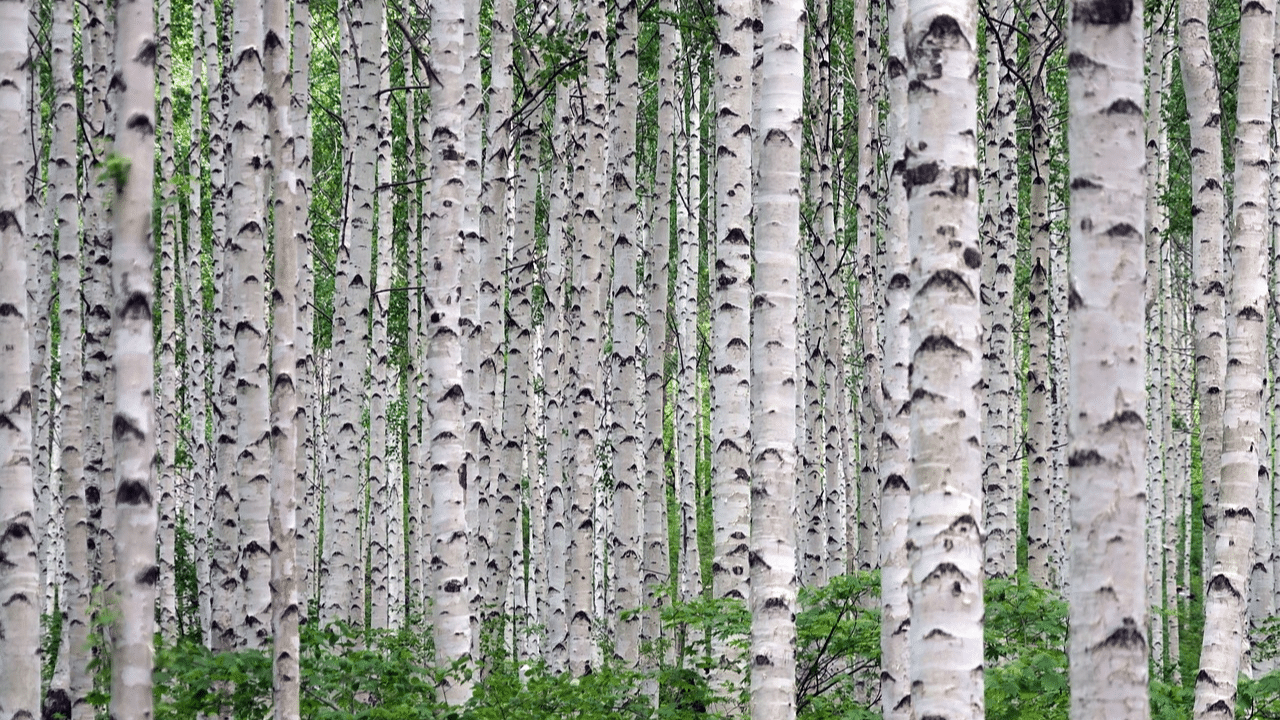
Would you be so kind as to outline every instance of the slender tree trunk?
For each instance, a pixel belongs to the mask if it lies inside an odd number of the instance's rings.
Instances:
[[[612,143],[616,166],[611,183],[614,199],[612,358],[614,418],[611,430],[613,452],[614,516],[611,561],[616,569],[616,607],[623,615],[618,619],[615,652],[626,668],[637,668],[640,661],[640,611],[643,606],[641,572],[643,511],[641,477],[643,455],[637,423],[640,407],[639,384],[637,276],[639,215],[637,202],[636,141],[639,86],[636,40],[639,20],[635,0],[628,0],[619,7],[616,23],[615,65],[618,73],[616,84],[616,123]]]
[[[887,191],[888,212],[885,228],[886,262],[886,313],[885,317],[882,407],[886,410],[879,455],[880,484],[881,652],[881,706],[885,720],[911,720],[910,659],[908,641],[910,622],[910,567],[907,541],[911,494],[910,449],[911,406],[910,385],[910,349],[911,255],[909,246],[906,177],[907,119],[908,82],[905,28],[908,6],[907,0],[888,1],[888,89],[890,108],[887,131],[891,169]]]
[[[294,379],[299,400],[295,418],[294,432],[298,438],[297,481],[296,491],[304,496],[298,511],[298,541],[296,553],[299,565],[297,583],[302,598],[298,611],[305,617],[309,604],[307,599],[314,597],[317,584],[313,573],[318,535],[318,520],[313,495],[318,479],[310,474],[316,453],[315,435],[309,429],[316,416],[318,394],[314,380],[315,364],[312,342],[314,322],[314,279],[309,214],[305,213],[294,221],[300,244],[297,248],[300,277],[297,289],[297,330],[296,343],[299,365]],[[296,165],[298,202],[305,211],[310,207],[311,190],[310,68],[311,56],[311,24],[309,0],[293,0],[291,119],[294,133],[293,150]]]
[[[1180,0],[1180,64],[1187,103],[1192,151],[1190,155],[1192,199],[1192,251],[1194,303],[1197,402],[1200,408],[1201,463],[1203,480],[1203,518],[1206,538],[1211,537],[1216,525],[1217,491],[1222,460],[1223,390],[1226,349],[1225,307],[1225,279],[1223,267],[1225,198],[1223,192],[1223,166],[1220,124],[1221,112],[1216,68],[1209,39],[1209,14],[1207,0]],[[1204,542],[1204,568],[1212,565],[1213,542]]]
[[[982,630],[983,615],[982,498],[982,447],[979,388],[982,376],[982,328],[978,294],[981,258],[977,222],[976,76],[970,72],[976,63],[976,12],[973,2],[916,2],[908,2],[906,24],[907,71],[912,80],[907,96],[906,155],[903,172],[907,203],[911,265],[910,290],[911,407],[909,480],[911,491],[908,542],[910,561],[910,657],[911,707],[915,717],[983,717]]]
[[[0,484],[0,586],[0,714],[11,718],[40,716],[40,622],[38,550],[35,497],[31,466],[32,430],[30,339],[31,323],[28,313],[26,252],[33,233],[24,210],[29,141],[24,135],[31,125],[25,95],[28,90],[26,74],[29,7],[27,1],[0,4],[0,242],[0,302],[5,307],[0,328],[4,342],[0,347],[0,408],[0,456],[3,460]]]
[[[877,122],[876,101],[859,102],[857,119],[859,146],[856,184],[857,234],[858,323],[861,330],[860,338],[863,372],[860,388],[860,481],[859,524],[860,570],[872,570],[878,559],[879,535],[879,477],[876,439],[884,419],[878,389],[882,386],[876,299],[880,294],[875,262],[875,214],[877,203],[873,189],[876,148],[872,138]],[[865,27],[866,45],[855,37],[855,81],[861,97],[877,97],[877,78],[874,66],[879,62],[872,51],[872,17],[878,9],[878,4],[859,0],[854,17],[855,27]]]
[[[760,115],[759,180],[753,199],[756,207],[756,268],[752,322],[752,453],[751,564],[751,608],[752,626],[751,715],[754,720],[786,720],[795,716],[795,625],[796,599],[795,530],[791,517],[796,474],[795,370],[800,202],[800,147],[802,127],[804,8],[800,0],[781,0],[762,4],[763,60],[760,95],[775,101],[763,103]]]
[[[433,177],[431,227],[427,263],[434,268],[428,289],[431,426],[430,460],[432,500],[432,547],[434,635],[437,660],[442,668],[468,659],[472,645],[472,609],[469,605],[468,572],[469,531],[465,505],[463,427],[465,398],[461,365],[461,274],[463,230],[467,225],[464,215],[470,210],[461,202],[465,157],[463,85],[466,74],[464,42],[469,16],[462,7],[440,2],[431,6],[432,64],[438,81],[431,85]],[[471,696],[471,684],[466,678],[449,676],[442,681],[443,698],[451,705],[463,704]]]
[[[1249,569],[1252,559],[1259,462],[1259,423],[1265,372],[1265,308],[1269,288],[1265,238],[1270,222],[1267,213],[1271,155],[1268,134],[1271,119],[1272,71],[1271,55],[1275,36],[1274,1],[1260,0],[1241,4],[1240,39],[1240,67],[1235,154],[1232,269],[1227,330],[1227,360],[1224,384],[1223,447],[1219,502],[1220,516],[1213,530],[1214,553],[1205,596],[1205,625],[1199,671],[1195,691],[1195,718],[1232,716],[1244,638]]]
[[[1153,24],[1150,39],[1146,125],[1146,277],[1144,304],[1149,335],[1146,343],[1147,381],[1148,390],[1146,416],[1151,419],[1148,427],[1146,468],[1147,474],[1147,596],[1154,611],[1149,632],[1151,652],[1158,668],[1162,662],[1164,646],[1163,620],[1159,612],[1162,605],[1161,592],[1162,588],[1161,533],[1164,508],[1162,449],[1162,420],[1170,410],[1162,401],[1163,395],[1159,389],[1167,382],[1161,366],[1162,309],[1158,301],[1162,296],[1161,263],[1160,180],[1159,167],[1164,160],[1159,151],[1159,138],[1164,130],[1162,115],[1163,105],[1164,32]]]
[[[152,717],[152,665],[156,574],[157,513],[155,503],[156,422],[152,394],[154,364],[152,307],[154,302],[152,220],[155,117],[154,67],[151,55],[155,42],[152,3],[148,0],[131,0],[116,7],[118,68],[114,86],[119,87],[118,123],[114,153],[127,164],[115,181],[111,254],[114,383],[115,387],[111,427],[115,477],[117,481],[115,545],[118,628],[113,651],[110,713],[119,720],[145,720]]]
[[[76,89],[73,71],[73,2],[61,0],[53,4],[52,49],[52,72],[55,96],[53,119],[52,160],[49,175],[52,199],[56,202],[58,236],[59,364],[63,387],[59,419],[61,426],[61,485],[67,566],[62,585],[66,647],[81,649],[67,654],[69,720],[88,720],[93,714],[86,695],[92,690],[93,678],[89,671],[90,654],[83,650],[89,643],[91,586],[88,524],[83,461],[84,437],[84,396],[80,245],[81,200],[77,180],[77,121]]]
[[[657,156],[647,253],[648,325],[645,378],[645,442],[643,583],[646,611],[642,617],[641,642],[656,643],[662,636],[660,590],[670,582],[664,436],[664,410],[666,406],[666,358],[668,351],[668,313],[671,182],[672,178],[676,114],[675,64],[679,49],[679,30],[664,22],[660,26],[657,101]],[[656,707],[658,699],[657,679],[646,682],[643,692]],[[675,13],[675,0],[659,0],[661,13]],[[641,669],[655,673],[656,667],[652,660]]]
[[[289,6],[286,0],[265,0],[264,82],[271,101],[268,116],[270,136],[274,252],[271,333],[272,382],[271,387],[270,545],[271,555],[271,624],[273,668],[273,720],[300,720],[300,608],[304,603],[299,592],[297,564],[297,510],[299,429],[298,420],[299,375],[306,373],[299,361],[298,290],[301,268],[300,247],[304,247],[307,211],[304,180],[300,176],[302,159],[291,117],[295,110],[289,52]]]
[[[391,397],[393,379],[390,367],[388,329],[391,294],[393,252],[391,247],[393,202],[391,184],[390,66],[386,40],[386,6],[378,23],[382,56],[378,64],[376,179],[376,260],[373,270],[374,279],[371,296],[372,318],[369,401],[369,446],[368,475],[369,489],[368,544],[371,627],[382,630],[389,627],[389,551],[387,537],[392,509],[389,502],[390,486],[394,480],[387,473],[387,460],[389,455],[387,410]]]
[[[231,95],[230,116],[234,118],[229,145],[232,150],[229,166],[227,261],[234,346],[234,363],[237,370],[236,389],[237,426],[236,476],[238,481],[239,573],[243,592],[242,641],[249,649],[264,649],[269,641],[271,621],[269,509],[270,505],[271,426],[265,279],[267,174],[265,170],[268,130],[265,105],[254,100],[265,93],[262,40],[264,36],[262,0],[236,0],[230,73]]]
[[[1052,571],[1056,561],[1053,555],[1053,507],[1050,452],[1053,441],[1050,390],[1052,382],[1050,367],[1050,243],[1051,225],[1049,216],[1050,186],[1049,126],[1053,109],[1047,89],[1048,80],[1049,22],[1045,8],[1037,5],[1028,9],[1031,84],[1030,91],[1031,115],[1031,174],[1030,203],[1031,265],[1028,297],[1029,359],[1026,378],[1028,401],[1028,433],[1026,451],[1029,471],[1028,494],[1028,573],[1038,587],[1049,588],[1054,586]]]
[[[1069,664],[1073,718],[1145,718],[1149,715],[1147,615],[1143,530],[1146,512],[1144,467],[1145,427],[1143,276],[1144,242],[1142,11],[1141,6],[1103,6],[1084,0],[1073,0],[1068,32],[1070,121],[1070,223],[1072,264],[1070,361],[1068,484],[1071,492],[1070,623]]]
[[[193,536],[192,557],[197,577],[199,626],[201,638],[210,639],[211,593],[209,550],[210,521],[212,509],[209,491],[209,449],[206,423],[208,404],[205,341],[203,262],[203,230],[202,193],[203,179],[205,94],[203,44],[210,27],[211,8],[202,0],[194,0],[192,6],[192,25],[190,135],[187,154],[189,186],[185,252],[186,267],[183,273],[184,303],[184,335],[187,364],[186,369],[185,400],[191,426],[187,447],[191,462],[188,478],[190,501],[186,508]]]
[[[751,387],[750,344],[751,323],[752,173],[752,85],[750,81],[753,10],[750,0],[720,0],[717,11],[720,51],[716,56],[716,239],[712,297],[712,488],[714,552],[712,567],[713,597],[738,600],[750,607],[749,535],[750,531]],[[730,698],[743,681],[737,669],[742,652],[716,634],[712,655],[720,660],[712,675],[715,690]]]
[[[160,571],[158,589],[160,611],[159,618],[160,631],[166,639],[172,640],[176,629],[176,601],[174,567],[174,548],[176,527],[175,482],[175,461],[177,445],[177,422],[176,403],[177,385],[176,353],[177,337],[175,309],[177,283],[176,262],[178,237],[177,224],[177,195],[173,180],[176,175],[173,129],[171,14],[171,0],[159,0],[157,5],[159,49],[155,73],[159,84],[160,130],[160,164],[162,179],[159,197],[161,218],[160,225],[160,357],[158,385],[159,435],[159,559]]]
[[[488,398],[493,436],[492,485],[489,495],[494,520],[488,573],[491,590],[485,600],[500,613],[505,605],[512,566],[523,554],[517,546],[522,545],[518,515],[522,485],[519,449],[523,447],[523,432],[514,432],[516,443],[513,448],[504,443],[508,433],[515,428],[523,429],[527,356],[523,354],[528,345],[528,305],[524,309],[522,348],[516,350],[514,341],[508,345],[506,392],[497,393],[503,357],[503,290],[496,278],[512,278],[508,285],[513,309],[518,298],[528,298],[523,282],[533,278],[527,267],[512,275],[501,266],[508,247],[509,226],[508,199],[510,184],[509,171],[512,134],[514,0],[501,0],[495,3],[491,29],[492,72],[489,90],[488,143],[481,215],[481,236],[487,243],[492,264],[483,274],[489,279],[485,304],[480,308],[481,336],[485,343],[480,390]],[[504,416],[504,402],[518,411]],[[528,256],[511,264],[532,260]]]

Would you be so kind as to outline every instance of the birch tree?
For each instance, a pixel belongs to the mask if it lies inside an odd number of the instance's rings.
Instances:
[[[1268,0],[1241,2],[1240,41],[1240,69],[1236,126],[1231,284],[1227,320],[1227,359],[1224,385],[1223,450],[1218,503],[1220,514],[1213,529],[1214,553],[1205,599],[1205,629],[1195,691],[1195,718],[1233,717],[1245,633],[1249,573],[1251,568],[1259,475],[1260,416],[1265,378],[1266,325],[1265,317],[1269,286],[1267,248],[1270,149],[1269,139],[1272,93],[1272,52],[1275,34],[1275,2]]]
[[[800,153],[804,83],[804,8],[801,0],[780,0],[762,4],[763,63],[760,90],[759,180],[753,197],[756,208],[756,267],[752,321],[752,448],[751,567],[751,717],[755,720],[786,720],[795,716],[796,560],[792,506],[797,478],[795,389],[800,195]]]
[[[472,628],[468,583],[468,554],[469,532],[466,514],[463,417],[465,402],[461,363],[461,279],[463,214],[469,211],[461,195],[465,156],[463,87],[466,58],[463,47],[468,15],[460,5],[433,3],[430,10],[432,63],[438,81],[431,85],[433,176],[431,194],[431,233],[428,240],[428,265],[434,270],[427,291],[431,419],[430,461],[432,504],[432,586],[434,636],[437,659],[443,669],[469,658]],[[444,700],[453,705],[463,704],[471,696],[471,684],[465,678],[446,676],[443,688]]]
[[[909,463],[911,412],[910,389],[910,348],[911,256],[908,241],[908,221],[905,166],[906,148],[908,85],[905,28],[908,6],[907,0],[889,0],[888,55],[887,80],[890,109],[887,129],[892,170],[887,189],[888,214],[885,229],[886,261],[886,308],[884,342],[882,406],[885,410],[884,430],[879,455],[880,484],[879,553],[881,573],[881,704],[885,720],[911,720],[910,661],[908,639],[910,624],[910,569],[907,543],[911,493]]]
[[[232,129],[230,139],[227,206],[230,231],[226,239],[229,290],[234,328],[234,362],[237,372],[236,390],[237,432],[236,472],[238,481],[239,572],[243,594],[241,637],[248,648],[265,648],[270,634],[270,536],[269,527],[270,493],[270,405],[268,363],[268,339],[265,284],[267,176],[264,165],[268,162],[266,142],[268,131],[265,105],[255,100],[265,93],[263,55],[263,0],[236,0],[230,72]]]
[[[270,505],[271,569],[271,618],[274,720],[300,720],[300,598],[297,566],[298,424],[298,386],[299,364],[298,291],[306,213],[304,184],[299,171],[302,164],[291,115],[294,111],[287,0],[265,0],[264,9],[263,69],[266,91],[271,99],[269,114],[274,247],[271,340],[272,348]]]
[[[907,544],[910,561],[910,658],[911,708],[915,717],[981,718],[983,714],[983,664],[982,441],[978,394],[982,376],[982,331],[979,296],[981,258],[977,222],[976,74],[976,8],[974,2],[931,2],[915,0],[907,4],[905,40],[909,79],[903,181],[906,193],[911,264],[910,287],[911,417],[909,463],[911,492]]]
[[[749,602],[750,469],[752,449],[750,339],[751,326],[752,168],[752,109],[751,56],[753,8],[750,0],[721,0],[717,8],[720,51],[716,56],[716,241],[712,296],[712,488],[714,552],[712,566],[713,597]],[[732,669],[738,653],[727,642],[712,652],[723,660],[714,677],[723,693],[740,683]]]
[[[30,319],[28,315],[26,251],[31,232],[24,207],[29,146],[24,140],[24,129],[28,127],[25,69],[28,60],[27,39],[29,11],[28,2],[0,3],[0,231],[0,349],[0,468],[0,600],[0,715],[11,718],[40,716],[40,614],[35,495],[31,468],[32,430]]]
[[[1144,281],[1143,30],[1141,5],[1073,0],[1068,38],[1071,276],[1068,422],[1069,434],[1068,485],[1071,493],[1069,674],[1072,690],[1072,718],[1148,718],[1148,660],[1144,530],[1146,513],[1144,449],[1148,422],[1145,418]]]
[[[132,0],[120,3],[117,10],[116,54],[118,65],[113,85],[119,90],[113,178],[115,182],[111,255],[114,383],[113,428],[114,474],[117,481],[115,545],[119,618],[112,660],[111,715],[119,720],[145,720],[152,717],[152,676],[156,565],[157,522],[154,480],[156,448],[155,409],[153,405],[153,260],[152,215],[155,140],[154,17],[150,0]]]

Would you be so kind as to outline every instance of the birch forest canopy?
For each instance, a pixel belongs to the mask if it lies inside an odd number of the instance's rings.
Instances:
[[[1280,418],[1280,51],[1275,0],[0,0],[0,720],[257,720],[587,718],[1234,720],[1280,718],[1280,488],[1273,483]]]

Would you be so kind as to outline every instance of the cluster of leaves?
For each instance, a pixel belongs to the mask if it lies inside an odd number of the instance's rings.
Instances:
[[[673,720],[742,715],[747,709],[749,612],[741,601],[703,598],[688,603],[666,603],[662,615],[666,641],[644,649],[657,673],[650,675],[623,667],[603,639],[604,663],[582,678],[552,671],[543,660],[515,658],[509,648],[511,634],[500,618],[484,632],[484,662],[478,669],[435,669],[431,634],[408,631],[356,631],[339,625],[303,627],[301,715],[308,720],[428,720],[495,720],[575,717],[587,720]],[[797,716],[805,720],[868,720],[879,716],[878,678],[880,633],[878,572],[865,572],[833,578],[825,587],[800,590],[801,611],[797,615]],[[993,720],[1067,720],[1070,706],[1067,653],[1067,605],[1061,595],[1021,580],[988,580],[986,587],[986,713]],[[245,650],[215,655],[190,637],[159,649],[156,660],[156,720],[189,720],[218,713],[251,720],[270,718],[272,673],[269,653]],[[1280,720],[1280,671],[1255,679],[1241,678],[1236,717]],[[1191,718],[1192,688],[1154,678],[1151,687],[1152,718],[1159,720]],[[475,695],[464,708],[450,708],[441,702],[436,691],[447,673],[470,673]],[[739,684],[718,688],[709,681],[713,669],[726,662],[725,648],[735,648]],[[1257,660],[1276,655],[1275,642],[1263,641],[1254,648]],[[644,690],[656,682],[659,696],[655,707]]]

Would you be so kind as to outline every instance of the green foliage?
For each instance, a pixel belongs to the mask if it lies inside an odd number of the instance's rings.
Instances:
[[[131,162],[128,158],[112,151],[106,158],[102,165],[102,171],[98,180],[111,180],[117,193],[121,192],[127,183]]]
[[[1036,587],[1023,577],[1020,582],[1001,579],[988,579],[985,590],[986,615],[985,640],[987,718],[994,720],[1064,720],[1068,717],[1069,701],[1066,648],[1067,604],[1057,593]]]

